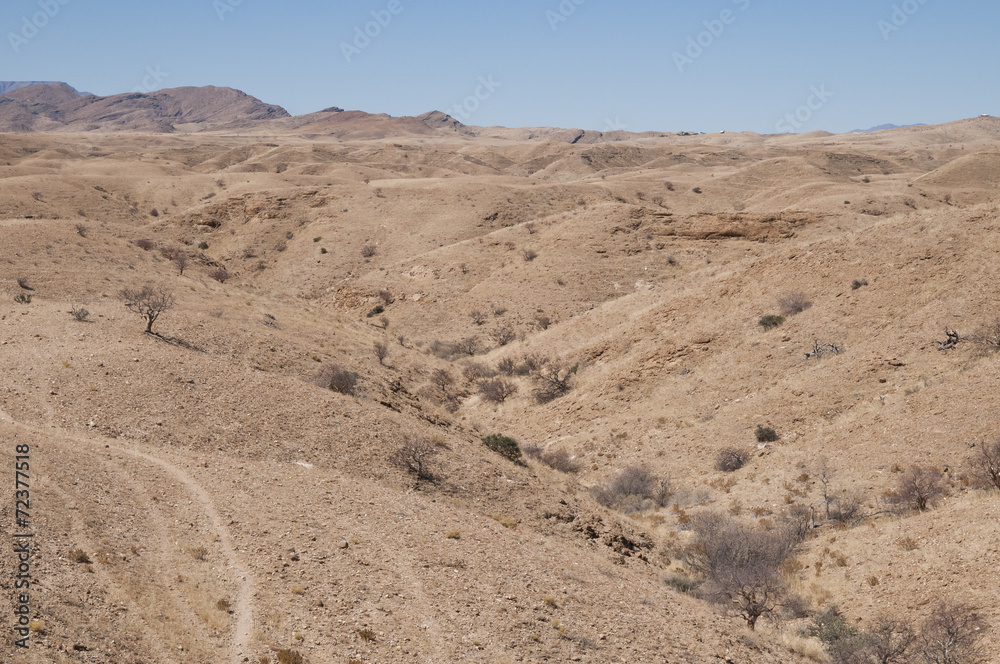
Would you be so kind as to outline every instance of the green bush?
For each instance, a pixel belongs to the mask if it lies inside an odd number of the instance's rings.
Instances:
[[[780,326],[786,321],[783,316],[773,315],[766,315],[761,317],[758,324],[766,330],[770,330]]]
[[[483,443],[492,450],[516,463],[520,463],[522,454],[516,439],[498,434],[493,434],[482,438]]]

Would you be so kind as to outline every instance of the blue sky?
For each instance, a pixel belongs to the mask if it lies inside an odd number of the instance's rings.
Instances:
[[[985,113],[1000,115],[1000,39],[1000,4],[957,0],[713,0],[709,1],[511,0],[363,0],[352,2],[237,0],[5,0],[0,9],[0,80],[61,80],[98,95],[192,85],[232,86],[299,115],[332,106],[405,116],[442,109],[469,124],[675,131],[844,131],[885,123],[941,123]]]

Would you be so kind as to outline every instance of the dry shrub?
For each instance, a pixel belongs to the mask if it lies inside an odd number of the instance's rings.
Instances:
[[[387,343],[383,341],[377,341],[373,343],[373,351],[380,365],[384,365],[385,361],[388,357],[389,353],[389,347]]]
[[[436,369],[431,376],[431,382],[436,385],[447,395],[449,387],[455,384],[455,377],[446,369]]]
[[[513,376],[517,367],[516,361],[511,357],[503,357],[498,363],[497,368],[500,373],[506,376]]]
[[[373,244],[367,244],[362,247],[361,253],[364,258],[370,258],[374,256],[377,251],[377,247]]]
[[[656,507],[666,507],[674,493],[669,476],[661,477],[655,475],[644,467],[635,465],[624,468],[605,485],[596,487],[592,490],[592,494],[597,502],[605,506],[628,512],[644,511]]]
[[[1000,351],[1000,317],[981,327],[971,338],[976,347],[984,354],[991,354]]]
[[[538,403],[548,403],[566,394],[571,388],[570,381],[573,375],[577,374],[578,364],[567,368],[557,363],[546,363],[536,370],[533,377],[536,387],[534,395]]]
[[[92,562],[88,555],[81,548],[77,548],[72,550],[68,554],[68,558],[73,562],[84,564],[89,564]]]
[[[296,651],[288,649],[282,649],[277,652],[277,656],[279,664],[304,664],[305,661],[302,655]]]
[[[868,642],[867,649],[873,660],[879,664],[904,664],[910,661],[910,654],[915,643],[917,636],[911,625],[905,621],[891,618],[883,615],[876,618],[866,632]]]
[[[974,484],[981,488],[1000,491],[1000,440],[979,444],[973,454],[968,460],[969,474]]]
[[[855,523],[864,517],[862,510],[867,499],[867,495],[862,490],[855,490],[851,491],[842,491],[837,495],[829,499],[829,518],[841,524]]]
[[[470,362],[463,367],[463,377],[467,382],[472,383],[483,380],[493,378],[496,374],[486,363]]]
[[[516,339],[516,333],[510,326],[502,325],[494,330],[491,335],[497,346],[502,347],[507,345]]]
[[[780,295],[777,299],[778,306],[782,314],[789,316],[800,313],[811,307],[813,303],[804,292],[798,291],[792,291]]]
[[[79,322],[87,322],[90,316],[90,312],[82,306],[73,305],[71,309],[71,314],[74,319]]]
[[[733,472],[743,467],[749,462],[750,456],[749,451],[739,448],[725,448],[719,452],[716,458],[715,465],[716,469],[725,472]]]
[[[410,435],[405,435],[400,446],[392,456],[392,462],[398,467],[408,472],[414,476],[418,485],[421,480],[431,481],[435,479],[431,466],[433,459],[438,453],[438,446],[430,440]]]
[[[322,370],[317,377],[317,381],[320,386],[345,395],[354,395],[359,377],[357,373],[344,369],[337,365],[333,364],[326,367]]]
[[[781,567],[794,551],[798,542],[790,529],[780,528],[766,530],[749,526],[729,516],[716,513],[706,513],[694,518],[692,526],[697,536],[696,543],[685,552],[687,564],[706,579],[703,592],[706,597],[739,614],[752,631],[760,618],[773,616],[785,594]]]
[[[145,251],[149,251],[156,246],[155,242],[149,239],[137,239],[134,243],[137,247]]]
[[[219,268],[210,272],[208,276],[213,279],[220,283],[224,283],[229,280],[231,276],[229,272],[225,268]]]
[[[890,499],[894,503],[902,507],[906,507],[923,512],[931,508],[946,492],[940,473],[933,469],[923,467],[913,466],[900,477]]]
[[[499,378],[492,378],[480,381],[478,388],[478,393],[482,398],[491,403],[503,403],[509,398],[518,392],[518,387],[515,383]]]
[[[581,466],[566,450],[561,450],[547,451],[536,445],[527,445],[523,447],[523,453],[527,456],[537,460],[555,470],[569,474],[574,474],[580,471]]]
[[[930,664],[975,664],[992,660],[993,657],[983,645],[982,640],[989,626],[984,618],[970,606],[962,603],[951,603],[942,600],[936,604],[927,618],[922,624],[917,647],[924,661]]]

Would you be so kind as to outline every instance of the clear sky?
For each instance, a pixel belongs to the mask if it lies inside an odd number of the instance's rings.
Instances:
[[[405,116],[441,109],[469,124],[672,131],[847,131],[879,124],[940,123],[987,113],[1000,116],[1000,3],[966,0],[641,0],[358,0],[351,2],[305,0],[5,0],[0,7],[0,80],[63,80],[77,88],[101,95],[193,85],[232,86],[299,115],[332,106]]]

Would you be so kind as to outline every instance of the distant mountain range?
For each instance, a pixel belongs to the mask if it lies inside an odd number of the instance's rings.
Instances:
[[[884,124],[866,129],[861,129],[853,130],[847,133],[867,133],[885,130],[904,128],[910,127],[927,126],[926,124],[920,123],[907,125]]]
[[[265,103],[240,91],[229,88],[205,87],[184,87],[148,93],[133,93],[102,97],[82,94],[65,83],[49,83],[37,84],[5,83],[6,91],[0,93],[0,132],[23,133],[39,131],[124,131],[164,133],[190,128],[198,130],[248,128],[262,121],[291,117],[283,108]]]
[[[52,81],[0,81],[0,95],[18,89],[38,85],[46,85],[50,86],[61,85],[66,85],[65,83]],[[66,86],[71,88],[73,91],[82,96],[90,96],[91,93],[78,91],[70,86]]]

